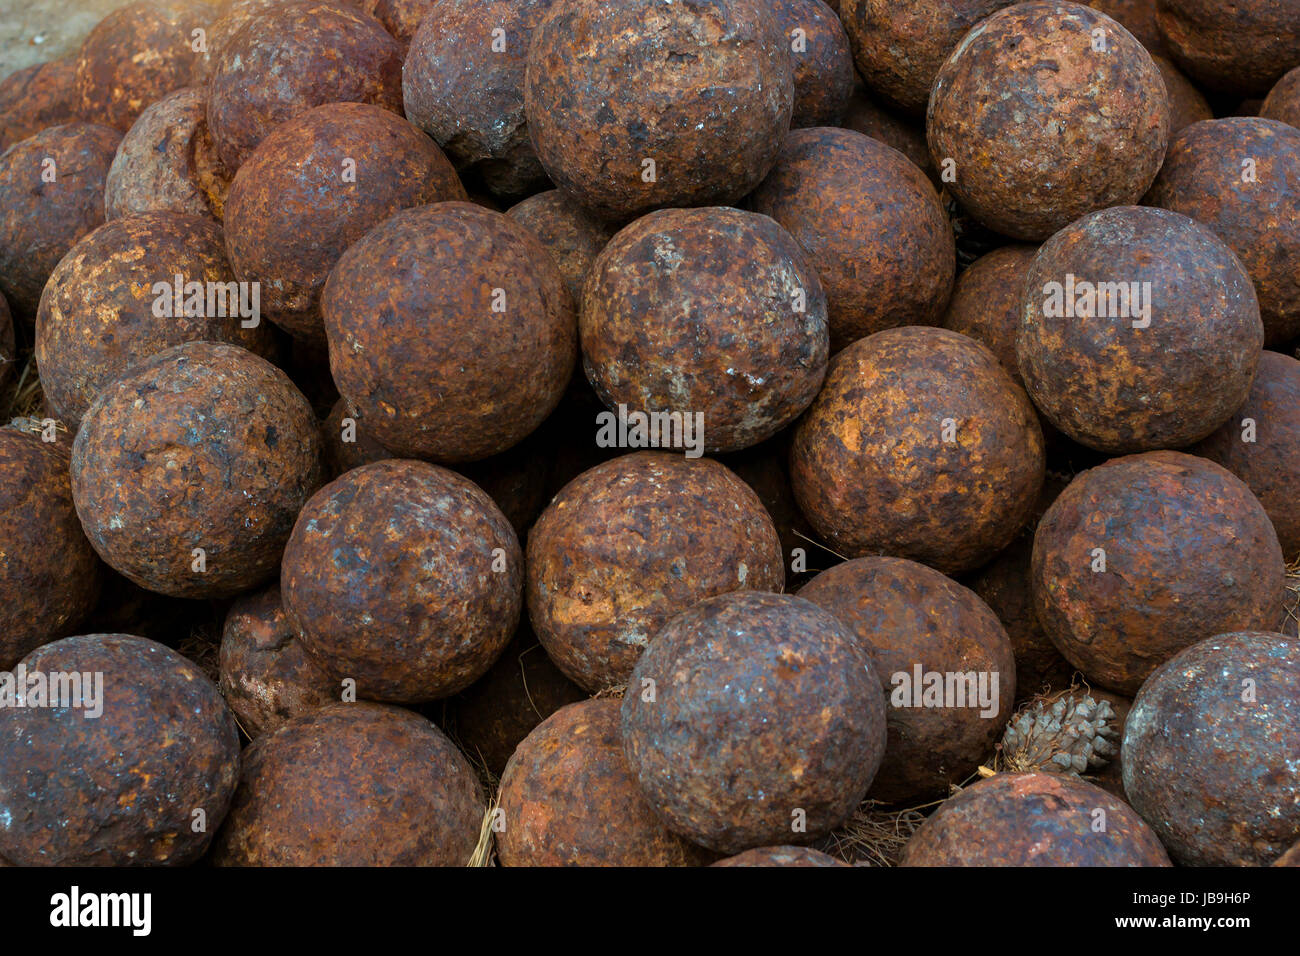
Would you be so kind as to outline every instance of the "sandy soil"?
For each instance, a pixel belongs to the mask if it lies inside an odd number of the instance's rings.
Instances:
[[[0,0],[0,78],[29,65],[57,58],[75,52],[84,38],[101,18],[114,9],[127,4],[131,0]]]

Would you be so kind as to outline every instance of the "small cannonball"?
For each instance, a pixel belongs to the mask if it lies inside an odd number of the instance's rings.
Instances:
[[[286,548],[281,574],[282,599],[301,630],[304,647],[335,680],[353,680],[359,697],[412,704],[448,696],[468,687],[490,668],[515,631],[522,602],[523,566],[517,536],[500,510],[479,487],[447,469],[417,461],[390,459],[356,468],[322,488],[303,508]]]
[[[878,140],[900,152],[936,182],[923,127],[897,116],[873,102],[863,89],[857,89],[851,98],[843,119],[838,125]]]
[[[221,229],[210,217],[161,212],[113,220],[82,239],[57,265],[46,287],[37,316],[35,353],[48,410],[74,427],[104,388],[159,351],[189,341],[220,341],[244,347],[265,356],[274,348],[268,326],[255,315],[245,320],[240,307],[253,304],[251,291],[244,295],[235,284],[225,253]]]
[[[62,697],[43,706],[0,707],[0,814],[0,854],[19,866],[53,865],[72,866],[186,865],[202,856],[228,809],[239,772],[239,739],[232,715],[217,689],[195,664],[163,645],[144,638],[117,634],[68,637],[33,651],[18,665],[28,676],[57,673],[80,679],[80,699]]]
[[[559,3],[536,29],[529,50],[525,87],[525,106],[530,136],[542,166],[560,188],[605,218],[626,219],[656,208],[732,204],[751,191],[769,170],[789,126],[795,95],[789,47],[766,0],[716,0],[706,5],[640,0],[608,0],[600,3]]]
[[[0,593],[6,597],[0,609],[0,671],[9,671],[20,658],[46,642],[65,636],[75,630],[94,607],[100,588],[101,565],[82,531],[73,506],[66,449],[41,440],[40,435],[5,426],[0,429]]]
[[[1014,381],[1023,387],[1015,346],[1024,296],[1024,285],[1038,246],[1012,244],[994,250],[978,258],[958,276],[942,322],[944,327],[971,337],[990,349]]]
[[[235,0],[221,4],[219,15],[212,20],[205,33],[204,49],[200,51],[193,64],[191,84],[205,88],[208,80],[215,68],[225,47],[244,26],[264,12],[282,4],[286,0]]]
[[[885,754],[868,796],[889,804],[913,804],[947,793],[949,786],[968,778],[992,751],[1015,707],[1017,676],[1012,644],[997,616],[973,592],[932,569],[907,559],[872,557],[847,561],[820,573],[798,593],[828,611],[847,627],[862,649],[870,656],[882,690],[888,734]],[[950,673],[960,675],[953,698],[934,693],[930,685],[936,674],[941,692]]]
[[[1154,56],[1165,54],[1164,43],[1156,23],[1156,9],[1158,0],[1089,0],[1085,5],[1100,11],[1114,19],[1132,34]]]
[[[1035,534],[1031,575],[1039,621],[1067,660],[1100,686],[1132,696],[1154,669],[1182,649],[1210,634],[1271,627],[1283,595],[1284,564],[1276,534],[1263,507],[1243,481],[1209,460],[1177,452],[1159,451],[1113,459],[1076,476],[1043,516]]]
[[[75,91],[76,59],[70,57],[33,65],[16,71],[0,81],[0,152],[48,127],[73,122],[78,118]]]
[[[326,478],[331,480],[354,468],[377,461],[396,457],[381,445],[361,424],[355,411],[349,408],[345,399],[340,398],[332,407],[330,412],[321,425],[323,456]]]
[[[791,132],[773,169],[751,197],[752,210],[772,217],[793,235],[818,273],[827,300],[832,352],[884,328],[938,323],[951,293],[955,266],[954,234],[938,196],[925,174],[899,152],[870,137],[844,129],[818,128]]]
[[[1300,64],[1300,7],[1286,0],[1238,0],[1226,5],[1220,0],[1158,0],[1156,20],[1159,32],[1169,55],[1190,78],[1210,89],[1242,96],[1263,96],[1283,74]]]
[[[546,719],[525,738],[511,757],[502,778],[499,802],[504,826],[497,836],[497,852],[503,866],[699,866],[709,858],[706,852],[669,831],[645,801],[625,759],[620,731],[620,706],[618,700],[592,699],[567,705]]]
[[[46,281],[64,254],[83,236],[104,222],[104,182],[121,138],[120,132],[94,123],[71,123],[43,130],[0,153],[0,289],[18,319],[32,322]]]
[[[402,118],[380,107],[358,103],[333,103],[311,109],[277,126],[235,175],[226,200],[224,218],[226,242],[231,264],[239,280],[260,282],[263,310],[270,319],[296,336],[324,344],[319,298],[329,273],[344,250],[382,220],[399,209],[466,197],[452,166],[436,145]]]
[[[1152,57],[1161,74],[1169,100],[1171,117],[1170,126],[1170,137],[1195,122],[1212,119],[1214,113],[1205,97],[1171,62],[1160,56]]]
[[[354,0],[359,7],[379,20],[386,30],[398,40],[404,52],[408,49],[423,20],[429,15],[437,0],[358,0]]]
[[[830,126],[838,124],[846,109],[854,88],[856,77],[849,40],[835,12],[821,0],[767,0],[790,54],[794,72],[794,102],[790,128]]]
[[[341,689],[305,651],[296,626],[284,610],[279,585],[275,584],[259,592],[242,597],[232,604],[225,618],[219,652],[220,688],[242,729],[252,740],[274,731],[291,719],[339,699]]]
[[[586,282],[579,318],[584,370],[604,405],[646,414],[663,412],[702,416],[704,448],[709,452],[733,451],[757,444],[791,423],[815,398],[825,375],[828,351],[827,303],[818,276],[791,234],[767,216],[723,207],[663,210],[646,215],[620,231],[597,257]]]
[[[1264,101],[1259,112],[1261,118],[1270,119],[1286,123],[1294,127],[1300,127],[1300,66],[1289,72],[1276,83]],[[4,146],[4,139],[0,136],[0,149]]]
[[[850,865],[823,852],[808,847],[794,846],[777,846],[751,849],[711,864],[716,867],[844,867]]]
[[[1132,804],[1157,833],[1176,862],[1193,866],[1263,866],[1275,861],[1300,837],[1300,778],[1294,765],[1300,749],[1300,650],[1295,641],[1273,632],[1224,633],[1187,647],[1154,672],[1138,692],[1126,724],[1122,747],[1124,787]]]
[[[1039,242],[1087,212],[1138,201],[1154,179],[1164,157],[1169,134],[1170,110],[1163,80],[1149,53],[1125,30],[1104,14],[1076,4],[1050,0],[1016,4],[992,15],[969,32],[940,69],[929,100],[926,134],[935,165],[954,174],[947,187],[982,224],[1016,239]],[[1093,48],[1104,42],[1105,53]]]
[[[1056,234],[1038,250],[1024,283],[1022,314],[1016,345],[1021,373],[1030,397],[1051,423],[1075,441],[1111,454],[1181,447],[1201,439],[1220,426],[1247,397],[1265,338],[1251,279],[1234,253],[1211,230],[1184,215],[1150,207],[1124,206],[1091,213]]]
[[[1102,789],[1073,776],[1054,773],[1000,773],[991,778],[980,780],[941,804],[904,847],[901,867],[978,866],[1170,867],[1167,853],[1151,827],[1125,802]]]
[[[531,196],[506,211],[507,216],[529,229],[542,243],[555,260],[575,306],[581,303],[584,282],[596,257],[616,232],[615,228],[593,216],[559,190],[548,190]]]
[[[663,452],[636,452],[596,466],[566,484],[537,521],[527,539],[527,593],[530,622],[551,657],[571,679],[593,693],[626,683],[638,658],[672,616],[705,598],[737,590],[781,591],[785,580],[780,538],[760,500],[743,481],[718,462]]]
[[[362,703],[334,703],[290,720],[273,733],[257,739],[242,755],[238,790],[212,855],[217,866],[466,866],[475,850],[485,807],[482,790],[471,766],[444,733],[426,719],[399,707]]]
[[[998,554],[1029,520],[1043,482],[1045,466],[1042,435],[1033,406],[988,349],[964,335],[935,327],[904,327],[880,332],[852,344],[835,358],[821,393],[797,426],[791,453],[791,479],[799,506],[828,547],[850,558],[881,553],[917,560],[950,574],[974,569]]]
[[[1272,120],[1249,117],[1237,117],[1193,123],[1172,139],[1166,161],[1143,203],[1188,215],[1210,229],[1234,251],[1253,280],[1269,348],[1281,345],[1300,335],[1300,170],[1300,129]]]
[[[229,596],[263,583],[274,574],[297,513],[322,481],[319,435],[310,405],[284,373],[260,357],[233,345],[192,341],[158,352],[106,387],[89,407],[72,448],[72,488],[78,514],[95,550],[115,570],[142,587],[176,597],[211,598]]]
[[[572,303],[553,258],[527,229],[505,216],[468,202],[446,202],[405,210],[386,219],[344,252],[330,275],[320,302],[334,380],[350,407],[363,417],[371,435],[398,456],[453,462],[477,460],[512,447],[534,430],[558,404],[570,379],[577,354],[576,324]]]
[[[260,143],[276,127],[323,103],[369,103],[400,115],[402,106],[401,87],[402,49],[377,20],[351,4],[329,0],[302,0],[279,4],[257,14],[226,42],[208,80],[207,120],[218,154],[230,171],[238,170]],[[360,167],[368,139],[360,135],[350,143]],[[293,157],[292,167],[302,164],[310,154],[304,150]],[[342,172],[336,163],[330,172],[336,175]],[[359,168],[357,183],[366,182]]]

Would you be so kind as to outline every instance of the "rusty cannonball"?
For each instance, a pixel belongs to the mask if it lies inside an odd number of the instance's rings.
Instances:
[[[452,166],[436,145],[402,118],[380,107],[358,103],[333,103],[311,109],[277,126],[235,175],[226,200],[224,218],[227,252],[238,279],[259,282],[265,315],[297,337],[324,344],[319,298],[329,273],[344,250],[387,216],[408,207],[464,198],[465,194]]]
[[[942,322],[944,327],[975,339],[990,349],[1014,381],[1023,387],[1015,346],[1024,297],[1024,285],[1038,246],[1011,244],[994,250],[978,258],[958,276]]]
[[[850,558],[882,553],[916,560],[951,574],[974,569],[998,554],[1030,519],[1045,471],[1042,435],[1033,406],[987,348],[967,337],[940,327],[904,327],[880,332],[852,344],[835,358],[821,393],[796,428],[791,453],[791,478],[797,502],[823,541],[833,550]]]
[[[1238,0],[1226,6],[1219,0],[1158,0],[1156,24],[1168,54],[1190,78],[1210,89],[1242,96],[1263,96],[1280,77],[1300,63],[1300,8],[1293,3],[1273,0]]]
[[[453,462],[477,460],[512,447],[534,430],[557,405],[570,379],[577,354],[576,323],[570,298],[553,258],[527,229],[501,214],[467,202],[446,202],[405,210],[388,218],[347,249],[331,272],[320,302],[334,382],[376,440],[399,456]]]
[[[618,230],[593,216],[559,190],[548,190],[536,194],[508,209],[505,214],[531,231],[547,249],[555,260],[576,308],[581,302],[585,280],[596,257]]]
[[[834,11],[821,0],[768,0],[786,46],[790,51],[794,74],[794,102],[790,128],[829,126],[838,124],[846,109],[854,88],[856,77],[851,49],[843,26]]]
[[[1016,345],[1021,372],[1030,397],[1055,427],[1083,445],[1112,454],[1181,447],[1205,437],[1221,425],[1247,397],[1265,338],[1251,279],[1229,247],[1203,225],[1186,216],[1156,208],[1124,205],[1089,214],[1054,235],[1036,254],[1023,286],[1022,314]]]
[[[330,412],[321,424],[321,435],[326,478],[331,480],[354,468],[377,461],[395,457],[390,451],[382,446],[361,424],[355,411],[349,408],[345,399],[341,398],[331,408]]]
[[[219,14],[212,20],[205,33],[204,49],[199,52],[193,64],[191,84],[205,88],[208,80],[216,66],[224,49],[244,26],[264,12],[282,4],[286,0],[234,0],[228,3],[223,2],[219,8]]]
[[[858,132],[880,141],[900,152],[930,177],[932,181],[938,182],[930,157],[923,127],[907,118],[900,117],[872,101],[863,88],[858,87],[851,98],[839,126]]]
[[[1012,643],[993,611],[971,591],[929,567],[904,559],[870,556],[845,562],[820,573],[798,593],[840,620],[872,660],[884,700],[888,738],[884,757],[867,796],[886,803],[912,805],[947,793],[950,785],[968,778],[993,750],[1015,706],[1017,676]]]
[[[543,168],[561,189],[606,218],[628,218],[659,207],[732,204],[752,190],[771,167],[790,122],[794,98],[794,74],[788,45],[766,0],[715,0],[706,5],[640,0],[558,3],[532,34],[524,88],[529,134]]]
[[[1156,9],[1158,0],[1089,0],[1085,5],[1101,11],[1118,22],[1134,36],[1154,56],[1165,54],[1164,43],[1156,23]]]
[[[68,455],[63,447],[42,441],[40,435],[5,426],[0,429],[0,591],[6,598],[0,613],[0,671],[8,671],[21,657],[48,641],[66,636],[78,627],[95,605],[101,578],[101,566],[76,517],[70,489]]]
[[[1300,66],[1286,74],[1275,84],[1264,101],[1259,112],[1260,117],[1286,123],[1291,126],[1300,128]],[[3,136],[0,134],[0,149],[4,146]],[[4,84],[0,84],[1,91]]]
[[[535,524],[527,540],[527,594],[530,622],[551,658],[571,679],[593,693],[626,683],[638,658],[672,616],[705,598],[737,590],[781,591],[785,581],[780,539],[759,498],[740,478],[712,459],[693,460],[668,452],[638,452],[613,459],[581,474],[562,489]]]
[[[816,849],[799,846],[776,846],[751,849],[711,864],[716,867],[844,867],[848,864]]]
[[[705,599],[671,619],[639,659],[622,702],[621,723],[625,755],[649,804],[673,830],[706,847],[731,855],[756,847],[816,841],[849,818],[869,788],[885,750],[885,709],[875,668],[848,628],[819,606],[799,597],[755,591],[740,591]]]
[[[43,130],[0,153],[0,289],[17,319],[32,323],[45,283],[63,255],[83,236],[104,222],[104,182],[122,136],[116,131],[94,123],[71,123]]]
[[[1249,117],[1237,117],[1193,123],[1171,140],[1168,157],[1144,202],[1190,216],[1215,233],[1237,254],[1254,283],[1268,346],[1279,346],[1300,335],[1300,134],[1300,129],[1272,120]]]
[[[595,391],[607,407],[648,414],[663,412],[702,417],[703,445],[708,452],[732,451],[758,444],[792,422],[813,400],[824,379],[828,350],[827,304],[818,276],[791,234],[767,216],[725,207],[663,210],[644,216],[619,232],[597,257],[586,282],[579,320],[584,369]]]
[[[195,664],[160,643],[134,636],[97,634],[65,638],[35,650],[20,663],[30,681],[37,674],[78,676],[81,698],[75,697],[78,682],[62,683],[61,706],[0,707],[0,764],[7,769],[0,777],[0,854],[19,866],[54,865],[73,866],[186,865],[202,856],[228,809],[239,770],[239,741],[232,715],[217,689]]]
[[[72,56],[37,64],[15,71],[0,81],[0,152],[48,127],[73,122],[78,118],[75,91],[76,60]]]
[[[523,559],[514,530],[487,494],[468,480],[442,467],[417,461],[390,459],[353,469],[320,490],[302,510],[285,550],[281,576],[282,597],[288,612],[300,627],[305,648],[335,680],[354,680],[358,697],[410,704],[449,696],[469,686],[489,669],[514,634],[522,603]]]
[[[963,206],[984,225],[1019,240],[1041,241],[1087,212],[1138,201],[1150,185],[1165,155],[1171,115],[1164,83],[1152,57],[1129,33],[1104,14],[1076,4],[1050,0],[1008,6],[983,21],[967,34],[938,72],[928,105],[927,135],[935,166],[951,170],[953,181],[946,184]],[[1104,42],[1104,54],[1093,48]]]
[[[78,515],[95,550],[115,570],[142,587],[172,596],[198,598],[233,596],[273,577],[297,513],[322,481],[319,435],[310,405],[284,373],[260,357],[236,346],[210,342],[190,342],[160,351],[102,390],[85,414],[72,451],[72,489]]]
[[[1100,686],[1132,696],[1154,669],[1182,649],[1212,634],[1272,627],[1283,595],[1284,565],[1277,537],[1262,505],[1241,480],[1209,460],[1177,452],[1159,451],[1113,459],[1076,476],[1043,516],[1035,534],[1031,573],[1034,599],[1041,625],[1069,662]]]
[[[341,689],[305,651],[296,626],[284,610],[278,583],[263,590],[241,597],[232,604],[225,618],[219,652],[219,685],[241,728],[251,740],[274,731],[289,720],[340,698]]]
[[[794,131],[788,136],[773,170],[753,194],[750,201],[754,211],[772,217],[793,235],[818,273],[827,300],[832,352],[883,328],[938,323],[952,291],[956,255],[952,230],[935,190],[923,172],[899,152],[870,137],[844,129],[818,128]]]
[[[359,7],[379,20],[386,30],[398,40],[404,52],[408,49],[423,20],[429,15],[435,4],[435,0],[351,0]]]
[[[1152,56],[1161,74],[1169,100],[1171,116],[1170,137],[1195,122],[1212,119],[1214,114],[1204,95],[1168,60],[1159,56]]]
[[[239,345],[267,357],[273,348],[269,328],[254,314],[252,293],[239,290],[226,258],[221,229],[210,217],[161,212],[113,220],[82,239],[57,265],[47,284],[37,316],[35,354],[48,409],[75,429],[94,399],[105,387],[160,351],[187,341],[218,341]]]
[[[502,777],[499,804],[504,826],[497,836],[497,851],[503,866],[688,866],[704,864],[711,858],[707,852],[669,831],[645,800],[625,758],[620,731],[620,706],[618,700],[590,699],[565,706],[537,726],[516,749]]]
[[[230,170],[238,170],[273,129],[317,106],[330,103],[365,103],[401,114],[402,48],[374,17],[347,3],[330,0],[301,0],[274,6],[251,19],[226,44],[208,79],[207,121],[219,156]],[[363,154],[368,140],[360,137],[351,143],[358,166],[357,183],[364,183]],[[309,155],[300,152],[293,165],[301,164]],[[340,174],[338,163],[329,172]]]
[[[225,866],[466,866],[476,846],[486,803],[471,765],[441,730],[421,716],[398,707],[365,703],[334,703],[289,720],[275,732],[259,738],[243,753],[238,789],[225,824],[214,845],[213,863]]]
[[[1198,866],[1260,866],[1270,864],[1300,838],[1300,776],[1295,759],[1300,750],[1300,649],[1294,640],[1267,631],[1218,634],[1184,649],[1152,674],[1138,693],[1127,721],[1122,746],[1124,787],[1134,808],[1146,819],[1179,864]]]
[[[1172,865],[1153,829],[1125,802],[1102,789],[1076,777],[1054,773],[1003,773],[976,782],[942,804],[903,848],[902,867],[981,866],[1163,867]]]

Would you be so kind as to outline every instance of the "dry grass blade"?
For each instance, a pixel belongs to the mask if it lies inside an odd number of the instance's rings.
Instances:
[[[1300,636],[1300,556],[1286,569],[1286,591],[1282,617],[1279,627],[1281,632],[1290,636]]]
[[[831,833],[822,844],[824,851],[842,861],[853,864],[862,863],[882,867],[897,866],[904,846],[925,820],[923,811],[943,801],[900,810],[881,810],[877,801],[866,800],[854,813],[848,822]]]
[[[494,840],[493,823],[498,803],[498,793],[494,791],[487,804],[480,828],[480,832],[477,845],[467,864],[468,867],[487,867],[494,866],[496,858]]]

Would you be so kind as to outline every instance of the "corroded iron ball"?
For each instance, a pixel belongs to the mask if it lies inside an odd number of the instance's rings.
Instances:
[[[75,87],[76,57],[65,58],[37,64],[15,71],[0,81],[0,152],[48,127],[76,121]]]
[[[1300,127],[1300,65],[1289,72],[1276,83],[1262,104],[1259,113],[1260,118],[1271,119],[1286,123],[1294,127]],[[4,140],[0,139],[0,148]]]
[[[1192,79],[1208,88],[1241,96],[1263,96],[1285,72],[1300,64],[1300,9],[1293,3],[1270,0],[1238,0],[1226,5],[1218,0],[1158,0],[1155,23],[1168,54]]]
[[[842,867],[850,865],[823,852],[809,847],[795,846],[778,846],[751,849],[711,864],[716,867]]]
[[[976,259],[958,277],[942,321],[944,327],[976,339],[990,349],[1014,381],[1023,387],[1015,346],[1024,300],[1024,285],[1038,248],[1031,245],[1013,244],[998,248]]]
[[[835,12],[821,0],[769,0],[769,4],[790,55],[794,72],[794,102],[790,128],[800,128],[838,125],[848,105],[856,79],[852,54],[848,38]]]
[[[548,190],[533,195],[507,210],[506,215],[531,231],[547,249],[557,264],[575,306],[581,303],[584,282],[596,257],[618,230],[593,216],[559,190]]]

